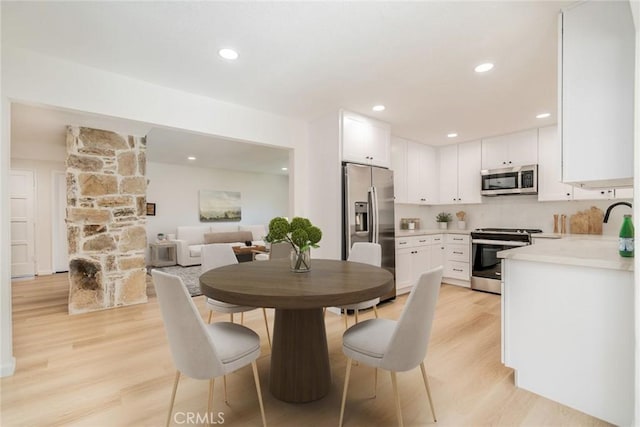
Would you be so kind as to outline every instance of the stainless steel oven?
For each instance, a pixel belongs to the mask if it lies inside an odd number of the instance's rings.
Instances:
[[[501,251],[531,244],[531,233],[541,232],[541,230],[535,229],[514,229],[492,228],[476,229],[471,233],[472,251],[472,265],[471,288],[475,290],[499,294],[501,293],[501,259],[497,257],[497,253]]]

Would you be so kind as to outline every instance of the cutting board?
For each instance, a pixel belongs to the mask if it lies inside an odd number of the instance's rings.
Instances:
[[[570,233],[575,234],[593,234],[602,235],[602,227],[604,214],[602,210],[596,207],[592,207],[584,211],[580,211],[570,216]]]

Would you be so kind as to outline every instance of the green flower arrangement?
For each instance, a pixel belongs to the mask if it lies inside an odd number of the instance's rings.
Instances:
[[[297,258],[295,268],[299,269],[304,266],[305,269],[309,269],[308,260],[302,255],[312,248],[319,248],[318,242],[322,239],[322,231],[317,227],[313,225],[309,219],[300,217],[295,217],[289,222],[286,218],[280,217],[276,217],[271,220],[269,224],[269,231],[265,239],[268,243],[275,243],[286,242],[292,245],[292,249],[296,252]]]
[[[443,223],[441,222],[447,223],[452,221],[452,216],[450,213],[446,212],[441,212],[437,214],[436,218],[436,222]]]

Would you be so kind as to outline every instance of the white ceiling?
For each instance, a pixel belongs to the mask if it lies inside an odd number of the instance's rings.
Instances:
[[[10,2],[2,1],[2,44],[25,48],[174,88],[307,121],[343,107],[390,123],[394,135],[433,145],[464,141],[556,123],[557,97],[557,16],[560,9],[571,2],[536,1],[410,2]],[[234,47],[241,56],[233,64],[216,56],[220,47]],[[494,70],[482,75],[473,72],[474,66],[486,60],[496,63]],[[174,131],[157,129],[160,140],[177,137]],[[181,157],[192,138],[181,133]],[[378,113],[371,111],[371,106],[382,102],[388,109]],[[551,118],[541,120],[534,117],[541,112],[551,112]],[[203,145],[203,136],[194,137],[194,146]],[[455,141],[445,136],[454,131],[460,135]]]

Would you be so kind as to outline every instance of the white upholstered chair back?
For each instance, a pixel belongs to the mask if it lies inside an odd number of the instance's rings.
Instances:
[[[352,247],[348,257],[348,261],[364,263],[380,267],[381,265],[381,245],[377,243],[363,242],[355,242]]]
[[[277,259],[288,258],[292,249],[292,245],[287,242],[281,242],[272,244],[271,245],[269,253],[269,259]]]
[[[188,376],[197,379],[207,379],[224,375],[224,370],[210,335],[206,332],[206,327],[186,287],[180,277],[153,270],[152,276],[173,359],[178,370]]]
[[[425,358],[431,332],[435,310],[441,284],[442,272],[442,265],[422,274],[420,278],[408,297],[406,304],[380,365],[381,368],[393,371],[404,371],[412,369],[419,365]]]
[[[203,245],[201,254],[202,260],[202,274],[212,269],[224,266],[239,263],[233,251],[232,247],[228,244],[220,243],[222,244],[209,244]]]

